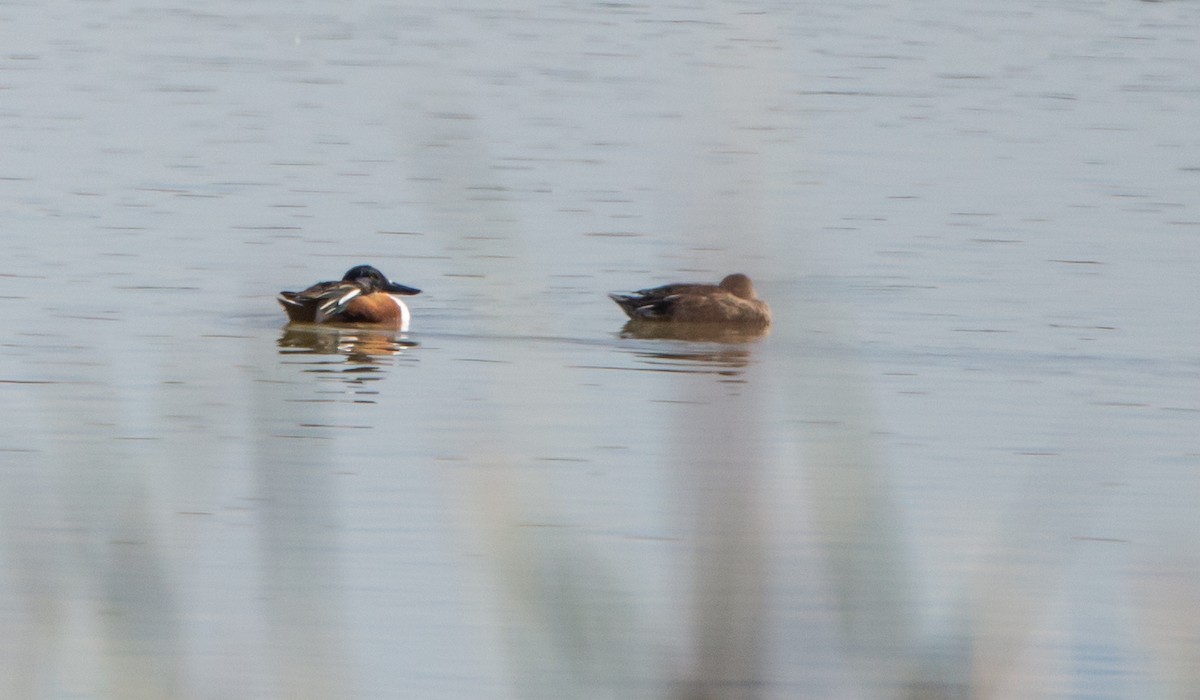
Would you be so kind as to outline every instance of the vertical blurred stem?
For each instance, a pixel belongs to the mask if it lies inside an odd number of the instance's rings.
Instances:
[[[836,598],[843,638],[855,675],[865,687],[891,687],[908,672],[913,641],[909,588],[899,525],[890,489],[872,444],[872,411],[852,361],[832,357],[822,360],[828,366],[814,367],[810,375],[827,378],[823,391],[811,386],[806,399],[817,402],[812,408],[829,427],[814,439],[808,453],[812,508],[829,573],[831,589]]]
[[[268,657],[275,656],[275,677],[280,696],[288,699],[354,697],[348,676],[340,630],[346,629],[337,597],[340,547],[336,525],[335,490],[331,481],[334,462],[322,436],[300,425],[320,423],[319,419],[299,412],[317,410],[320,404],[288,401],[281,394],[287,386],[259,381],[256,385],[259,410],[256,415],[258,489],[262,503],[260,529],[263,592],[269,644]],[[288,406],[296,415],[279,415],[279,411]]]
[[[686,383],[687,399],[681,402],[680,426],[676,436],[676,470],[683,478],[683,487],[694,494],[695,573],[692,582],[696,645],[694,670],[680,684],[678,696],[686,700],[709,698],[756,698],[761,693],[765,615],[765,540],[764,513],[760,492],[762,468],[760,383],[752,378],[738,383],[714,382],[707,376],[704,381]]]

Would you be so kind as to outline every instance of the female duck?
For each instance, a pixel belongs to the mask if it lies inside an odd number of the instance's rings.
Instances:
[[[609,294],[633,321],[704,323],[764,328],[771,324],[771,314],[768,305],[757,297],[749,277],[740,273],[726,276],[719,284],[676,283],[625,294]]]

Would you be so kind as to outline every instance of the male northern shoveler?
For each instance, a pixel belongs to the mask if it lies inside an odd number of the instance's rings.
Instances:
[[[292,323],[362,323],[384,325],[397,328],[402,331],[407,330],[411,315],[409,310],[402,300],[393,295],[418,295],[421,290],[389,281],[377,268],[365,265],[350,268],[340,281],[320,282],[300,292],[281,291],[277,298]]]
[[[676,283],[625,294],[609,294],[633,321],[668,322],[689,322],[734,325],[750,327],[767,327],[772,320],[768,304],[757,298],[750,278],[743,274],[730,274],[718,284]]]

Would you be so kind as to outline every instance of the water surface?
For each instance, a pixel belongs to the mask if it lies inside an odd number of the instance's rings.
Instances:
[[[1,696],[58,698],[901,697],[1180,697],[1196,686],[1200,661],[1189,641],[1200,604],[1196,508],[1200,374],[1196,315],[1200,187],[1200,5],[1190,2],[1021,2],[988,9],[948,3],[572,4],[413,6],[217,2],[201,8],[124,2],[2,7],[0,208],[7,254],[0,266],[0,303],[10,330],[0,349],[4,403],[0,540]],[[630,337],[606,292],[674,281],[715,281],[734,270],[750,274],[777,319],[768,336],[720,341]],[[418,288],[410,334],[286,330],[273,294],[336,276],[363,262]]]

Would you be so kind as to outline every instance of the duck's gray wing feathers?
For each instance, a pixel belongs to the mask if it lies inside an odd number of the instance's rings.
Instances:
[[[315,323],[322,323],[344,312],[348,304],[363,293],[363,288],[353,282],[341,281],[319,283],[299,292],[281,294],[281,300],[294,305],[317,304],[314,316]]]

